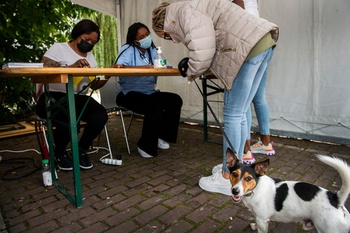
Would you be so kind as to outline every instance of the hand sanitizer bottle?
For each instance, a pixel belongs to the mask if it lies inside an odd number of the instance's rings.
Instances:
[[[163,55],[161,47],[157,47],[157,53],[154,58],[154,68],[167,68],[167,63],[164,55]]]

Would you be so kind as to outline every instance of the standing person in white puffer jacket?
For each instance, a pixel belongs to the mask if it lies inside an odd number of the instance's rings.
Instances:
[[[252,15],[240,7],[225,0],[193,0],[170,3],[166,2],[160,3],[153,11],[152,28],[159,37],[171,40],[176,43],[182,42],[189,50],[188,68],[186,75],[188,79],[192,80],[209,71],[217,77],[225,85],[224,98],[224,130],[229,139],[230,143],[224,138],[223,149],[223,169],[208,177],[202,177],[199,182],[199,186],[206,191],[215,192],[231,195],[231,186],[228,179],[230,174],[226,164],[226,152],[229,148],[237,152],[237,156],[243,163],[243,152],[247,134],[247,124],[246,113],[256,92],[273,53],[273,49],[278,39],[278,26],[264,19]]]
[[[246,163],[251,164],[256,161],[254,155],[255,153],[260,154],[270,155],[274,155],[275,151],[270,138],[269,115],[269,111],[268,104],[265,97],[266,84],[267,80],[267,69],[266,69],[259,86],[257,91],[252,101],[253,102],[258,122],[260,134],[261,136],[258,142],[251,146],[251,138],[250,133],[252,121],[251,107],[249,107],[246,114],[247,120],[247,128],[248,132],[246,141],[243,153],[243,159]],[[259,17],[259,9],[257,0],[245,0],[244,2],[241,0],[236,0],[232,2],[242,7],[249,13],[258,17]],[[217,164],[212,170],[213,174],[222,169],[222,164]]]

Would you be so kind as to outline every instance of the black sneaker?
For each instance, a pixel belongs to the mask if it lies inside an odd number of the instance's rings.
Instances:
[[[61,156],[57,156],[57,164],[59,169],[64,171],[68,171],[73,170],[73,163],[70,157],[66,154],[65,154]]]
[[[86,169],[90,169],[94,166],[93,165],[90,161],[88,155],[87,156],[84,152],[80,152],[80,168],[84,169],[88,170]]]

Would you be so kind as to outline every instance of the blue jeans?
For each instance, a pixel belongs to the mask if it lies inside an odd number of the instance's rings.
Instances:
[[[242,160],[244,147],[248,132],[247,121],[247,117],[246,115],[252,101],[257,91],[261,81],[272,55],[272,49],[271,47],[258,55],[244,62],[233,83],[231,90],[229,91],[225,89],[224,96],[224,109],[223,113],[224,117],[224,130],[228,137],[232,145],[233,149],[237,154],[240,160]],[[230,147],[226,139],[224,137],[223,148],[223,170],[228,171],[226,164],[226,151],[228,147]]]
[[[269,121],[269,111],[268,104],[265,97],[265,93],[267,78],[267,72],[268,68],[266,68],[256,93],[252,101],[254,106],[255,111],[259,127],[259,130],[260,134],[264,135],[268,135],[270,134]],[[248,128],[247,140],[251,140],[250,134],[252,118],[251,107],[249,107],[247,111],[247,130]]]

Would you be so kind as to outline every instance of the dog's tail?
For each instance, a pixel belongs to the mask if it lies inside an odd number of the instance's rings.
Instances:
[[[341,159],[338,158],[321,155],[316,155],[320,161],[332,167],[338,171],[342,180],[342,185],[340,189],[337,193],[338,198],[340,206],[344,206],[344,204],[350,192],[350,168],[346,162]]]

